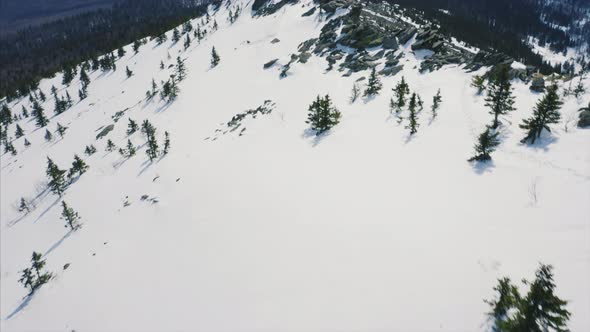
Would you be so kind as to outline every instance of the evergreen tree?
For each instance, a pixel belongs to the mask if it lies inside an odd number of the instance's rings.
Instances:
[[[11,153],[13,156],[17,154],[16,150],[13,145],[11,141],[10,143],[7,139],[4,143],[4,147],[5,153]]]
[[[480,95],[482,94],[485,89],[485,77],[479,75],[475,75],[472,79],[471,86],[477,89],[477,94]]]
[[[560,115],[559,110],[563,103],[559,98],[557,91],[558,87],[554,84],[548,88],[542,99],[538,101],[533,111],[533,116],[527,119],[523,120],[523,123],[519,127],[527,131],[526,137],[520,142],[530,141],[533,145],[536,139],[540,138],[543,128],[550,132],[549,125],[558,123],[560,119]]]
[[[396,112],[397,113],[401,112],[402,108],[405,106],[406,102],[406,95],[410,93],[409,86],[405,80],[406,79],[402,76],[401,80],[393,89],[396,100],[395,99],[395,104],[394,108]]]
[[[16,125],[15,137],[18,138],[22,137],[24,135],[24,131],[23,130],[20,126],[21,125],[17,124]]]
[[[176,76],[178,79],[178,81],[182,81],[186,76],[186,67],[183,60],[182,60],[179,55],[176,60],[177,60],[176,66],[175,69]]]
[[[214,22],[212,28],[213,31],[217,31],[218,29],[218,25],[215,19],[214,18]]]
[[[89,156],[95,153],[96,151],[96,147],[95,149],[94,145],[90,145],[90,146],[87,145],[85,149],[85,154]]]
[[[127,135],[130,135],[136,132],[138,128],[138,126],[136,122],[130,118],[129,119],[127,133]]]
[[[89,167],[76,153],[74,156],[74,160],[72,163],[72,167],[70,168],[68,176],[71,178],[72,177],[73,177],[77,172],[79,177],[80,176],[84,173],[86,172]]]
[[[582,82],[583,77],[581,76],[579,79],[578,83],[572,92],[576,98],[578,98],[586,92],[585,88]]]
[[[65,170],[61,170],[48,156],[47,161],[48,160],[46,173],[49,177],[49,181],[48,185],[51,191],[56,194],[60,196],[62,195],[66,188],[66,182],[64,176],[66,172]]]
[[[46,96],[41,89],[40,91],[39,89],[39,94],[41,101],[45,102],[46,100]]]
[[[161,60],[160,64],[160,68],[162,71],[165,67],[165,66],[162,60]]]
[[[82,100],[86,99],[87,97],[87,92],[83,86],[82,88],[78,90],[79,99]]]
[[[211,53],[211,63],[212,67],[214,67],[218,65],[220,61],[220,58],[215,48],[216,47],[213,47]]]
[[[126,66],[126,74],[127,78],[130,78],[133,74],[133,72],[128,68],[130,67]]]
[[[135,54],[138,54],[139,50],[139,48],[140,48],[142,44],[141,44],[140,40],[135,40],[132,46],[132,48]]]
[[[65,201],[62,201],[62,217],[66,222],[67,223],[65,227],[69,227],[72,231],[74,231],[80,228],[79,222],[80,218],[77,212],[67,205]]]
[[[66,86],[69,86],[74,77],[74,73],[71,67],[65,67],[63,70],[63,75],[62,84]]]
[[[86,71],[83,66],[80,72],[80,78],[79,78],[81,83],[83,87],[87,87],[90,83],[90,79]]]
[[[509,76],[509,66],[502,66],[495,76],[490,81],[488,88],[488,94],[485,99],[486,103],[485,105],[490,108],[490,114],[494,115],[492,127],[494,129],[498,128],[499,122],[498,117],[514,110],[513,103],[514,105],[514,97],[512,94],[512,89]]]
[[[51,141],[53,139],[53,135],[51,133],[47,128],[45,134],[45,136],[44,137],[47,142]]]
[[[167,40],[167,36],[166,33],[164,33],[156,37],[156,41],[157,45],[161,45],[163,43]]]
[[[125,54],[126,52],[123,47],[119,47],[117,51],[117,54],[119,58],[122,58]]]
[[[70,95],[69,94],[69,93],[66,89],[66,93],[67,107],[65,108],[70,108],[73,104],[73,102]]]
[[[478,138],[478,143],[474,147],[476,154],[471,158],[467,161],[487,161],[492,159],[490,155],[500,143],[498,139],[498,133],[491,132],[490,128],[486,128],[486,129]]]
[[[364,93],[365,98],[366,97],[370,97],[378,94],[382,87],[382,84],[377,75],[376,72],[375,68],[373,66],[368,82],[367,87]]]
[[[11,111],[7,104],[3,104],[0,113],[0,124],[7,126],[13,122],[12,112]]]
[[[116,148],[115,144],[113,143],[111,139],[108,139],[107,142],[106,151],[111,152],[115,150]]]
[[[174,28],[173,31],[172,39],[173,43],[177,43],[179,41],[180,37],[180,33],[178,29],[176,28]]]
[[[516,286],[512,285],[509,278],[503,278],[498,280],[498,285],[494,289],[497,293],[496,299],[488,301],[484,301],[491,307],[491,311],[487,313],[488,316],[492,322],[492,332],[508,332],[513,330],[514,324],[513,317],[510,316],[510,313],[517,309],[521,301],[520,295]]]
[[[126,147],[127,156],[130,157],[134,156],[136,153],[136,149],[135,147],[130,140],[131,139],[128,139],[127,148]]]
[[[170,145],[170,136],[168,132],[166,130],[165,132],[165,139],[164,143],[163,152],[162,150],[163,155],[167,155],[169,151]]]
[[[22,107],[22,116],[25,118],[29,117],[29,113],[27,109],[23,104]]]
[[[417,122],[416,114],[417,102],[417,97],[416,93],[413,93],[410,99],[409,105],[408,108],[410,114],[409,115],[409,123],[407,127],[406,125],[406,129],[410,129],[410,135],[417,133],[417,127],[419,126]]]
[[[309,106],[308,113],[308,119],[306,123],[310,124],[312,130],[314,130],[318,136],[338,124],[341,116],[341,114],[333,105],[328,94],[323,98],[317,96],[316,100]]]
[[[144,120],[142,124],[142,132],[146,135],[148,147],[146,151],[148,158],[152,161],[157,158],[159,149],[155,135],[156,135],[156,129],[148,120]]]
[[[26,288],[30,288],[30,290],[29,294],[33,293],[35,289],[35,282],[36,280],[34,275],[30,268],[25,269],[21,271],[21,276],[19,280],[20,283]]]
[[[30,211],[30,209],[24,197],[22,197],[20,201],[19,207],[18,211],[22,213],[23,212],[27,213],[27,215]]]
[[[351,93],[350,102],[353,103],[357,100],[360,95],[360,90],[359,86],[357,82],[356,81],[353,85],[352,91]]]
[[[432,119],[436,118],[438,110],[442,101],[442,97],[439,89],[437,92],[438,93],[434,96],[433,97],[433,103],[431,109],[432,115]]]
[[[57,123],[57,128],[56,132],[60,135],[61,138],[63,138],[65,133],[68,128],[68,127],[63,126],[59,123]]]
[[[190,47],[191,43],[190,35],[188,34],[187,34],[185,39],[184,42],[184,49],[186,50]]]
[[[31,144],[25,137],[24,142],[24,146],[27,147],[31,145]]]

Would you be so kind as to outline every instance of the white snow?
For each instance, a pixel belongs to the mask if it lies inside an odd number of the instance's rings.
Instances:
[[[22,137],[14,142],[18,156],[1,155],[0,217],[0,331],[374,331],[484,331],[488,307],[482,300],[491,297],[498,277],[532,278],[539,262],[555,265],[557,295],[569,301],[571,331],[590,331],[590,131],[576,128],[570,121],[590,97],[566,99],[562,111],[564,120],[535,147],[518,144],[524,133],[517,125],[530,114],[539,94],[531,93],[525,84],[515,81],[516,111],[503,119],[502,142],[490,164],[475,167],[467,162],[477,136],[491,120],[483,101],[470,86],[471,75],[452,65],[429,74],[419,74],[419,59],[406,51],[401,74],[383,79],[384,88],[377,98],[348,103],[353,82],[368,71],[345,77],[335,70],[326,73],[327,61],[314,56],[305,64],[292,64],[289,77],[279,80],[279,66],[264,70],[261,65],[274,58],[287,59],[302,41],[318,36],[323,25],[316,17],[300,17],[308,9],[296,4],[275,15],[253,19],[247,6],[235,24],[229,26],[225,5],[214,16],[221,28],[184,52],[182,43],[157,45],[151,40],[136,56],[128,45],[126,56],[117,62],[117,72],[92,72],[88,98],[52,119],[48,128],[54,131],[58,122],[69,127],[65,137],[46,144],[43,130],[27,119],[19,122],[32,146],[24,150]],[[129,160],[105,151],[106,139],[95,141],[98,128],[112,123],[111,115],[128,108],[108,137],[119,146],[125,145],[128,118],[152,121],[162,141],[165,129],[171,133],[171,154],[149,164],[143,147]],[[426,102],[414,137],[388,113],[389,97],[402,74]],[[171,104],[142,101],[153,77],[158,83],[172,72],[159,69],[160,60],[172,65],[177,55],[185,58],[189,76],[180,83],[180,96]],[[47,155],[62,168],[69,168],[75,153],[84,158],[91,168],[61,198],[43,191]],[[329,94],[342,113],[341,123],[321,138],[308,134],[307,107],[317,95]],[[42,252],[55,278],[27,299],[25,289],[18,283],[19,271],[28,266],[32,251]],[[273,113],[247,120],[243,137],[231,132],[206,141],[235,114],[259,106],[268,98],[277,104]],[[82,216],[83,228],[70,234],[60,219],[62,198]],[[54,85],[62,90],[61,75],[40,82],[49,99],[43,106],[50,116],[54,105],[48,90]],[[444,99],[437,119],[430,122],[430,100],[439,88]],[[35,209],[24,217],[13,208],[22,196],[35,201]],[[214,45],[222,58],[219,66],[210,69],[210,51]],[[94,144],[99,151],[89,158],[82,153],[85,145]],[[27,98],[11,104],[12,111],[31,106]],[[129,138],[138,146],[146,140],[137,132]],[[139,199],[144,193],[159,200],[155,205]],[[77,78],[67,90],[74,97],[79,87]],[[127,80],[124,67],[128,66],[136,74]],[[131,206],[123,207],[127,196]]]

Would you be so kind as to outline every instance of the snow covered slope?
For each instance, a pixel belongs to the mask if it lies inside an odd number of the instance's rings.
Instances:
[[[312,55],[308,62],[292,64],[287,78],[279,79],[279,65],[264,70],[262,65],[274,58],[284,65],[301,42],[318,36],[326,20],[317,14],[301,17],[314,4],[304,1],[263,17],[252,17],[245,1],[242,15],[230,26],[225,5],[212,15],[220,28],[184,52],[182,44],[148,42],[136,56],[129,45],[115,72],[92,72],[88,98],[49,120],[48,129],[55,130],[57,123],[70,127],[63,138],[48,143],[30,118],[18,122],[27,135],[14,141],[18,155],[1,155],[1,244],[0,330],[13,331],[484,331],[487,299],[498,277],[531,278],[540,261],[555,266],[558,296],[570,301],[571,331],[590,331],[590,130],[574,128],[573,118],[590,97],[566,99],[562,111],[563,122],[534,147],[518,143],[524,134],[517,124],[530,115],[539,94],[533,94],[523,82],[514,81],[517,110],[503,119],[502,142],[491,163],[474,167],[468,162],[476,137],[491,120],[482,98],[469,86],[472,75],[453,65],[431,73],[418,73],[421,56],[404,45],[403,72],[382,79],[385,88],[377,98],[348,102],[353,83],[368,71],[345,77],[339,71],[326,71],[326,60]],[[150,163],[145,154],[145,139],[138,131],[128,138],[142,148],[130,160],[105,149],[107,139],[124,148],[128,118],[153,122],[161,142],[165,130],[171,133],[170,154]],[[392,88],[403,76],[426,102],[417,135],[412,136],[388,111]],[[341,123],[319,139],[307,130],[307,108],[317,95],[329,94],[342,114]],[[45,166],[48,155],[63,169],[70,167],[75,153],[83,157],[90,167],[60,198],[46,190]],[[188,72],[175,102],[144,101],[153,77],[158,82],[169,77],[177,55],[185,59]],[[17,279],[34,251],[42,253],[54,278],[30,297]],[[223,133],[234,115],[262,105],[266,99],[276,103],[272,113],[244,119],[239,130]],[[69,233],[60,217],[63,199],[82,216],[82,229]],[[52,114],[53,102],[48,92],[53,84],[65,93],[61,75],[41,81],[40,88],[47,93],[46,114]],[[437,119],[430,121],[429,102],[439,88],[444,99]],[[24,216],[15,209],[22,196],[32,201],[34,209]],[[210,67],[210,51],[214,45],[222,58],[218,67]],[[100,127],[115,123],[107,138],[95,139]],[[31,107],[27,98],[10,104],[12,110]],[[99,151],[90,157],[82,153],[86,145],[94,144]],[[77,77],[67,90],[73,97],[80,87]],[[116,123],[112,118],[119,111],[126,111]],[[135,73],[127,79],[125,65]],[[23,148],[24,137],[33,145]],[[162,59],[167,69],[159,70]]]

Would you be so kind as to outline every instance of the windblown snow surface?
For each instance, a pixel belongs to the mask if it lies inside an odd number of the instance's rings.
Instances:
[[[1,155],[1,331],[486,331],[487,299],[492,298],[497,278],[507,276],[520,285],[521,278],[532,279],[539,262],[555,265],[557,295],[569,301],[571,331],[590,331],[590,131],[574,127],[578,110],[590,97],[565,99],[561,122],[536,145],[519,144],[524,134],[518,126],[541,96],[530,91],[524,82],[514,81],[517,110],[503,119],[502,142],[489,164],[468,164],[477,135],[492,121],[483,99],[469,86],[472,75],[453,65],[425,75],[418,72],[421,54],[402,47],[404,71],[382,79],[385,88],[377,98],[348,102],[353,82],[369,71],[346,77],[336,70],[326,71],[327,60],[314,56],[306,63],[293,64],[287,78],[279,79],[280,64],[286,64],[301,42],[318,36],[325,20],[317,15],[302,17],[312,3],[287,6],[271,16],[253,18],[247,6],[235,24],[229,25],[226,6],[212,14],[220,28],[184,52],[182,44],[148,42],[135,56],[129,44],[115,72],[92,72],[88,98],[50,120],[48,128],[54,131],[58,122],[69,127],[64,138],[47,143],[31,118],[18,121],[27,134],[14,142],[18,155]],[[138,131],[129,138],[142,148],[130,159],[105,151],[107,137],[124,148],[128,117],[140,122],[147,118],[156,126],[161,145],[165,131],[171,132],[171,153],[150,163],[145,153],[145,139]],[[403,76],[426,102],[414,136],[388,112],[391,89]],[[305,123],[308,106],[318,94],[329,94],[342,114],[341,123],[324,135],[316,138]],[[76,153],[91,166],[60,198],[46,190],[46,157],[50,156],[63,169],[68,169]],[[159,100],[144,101],[151,82],[167,79],[178,54],[187,61],[188,77],[180,83],[180,95],[171,105]],[[54,278],[29,297],[18,280],[33,251],[42,252]],[[245,119],[240,129],[229,133],[225,124],[236,114],[262,105],[268,99],[277,105],[270,114]],[[60,217],[63,199],[82,216],[82,229],[69,233]],[[40,87],[48,96],[44,112],[53,115],[52,84],[65,94],[60,75],[41,81]],[[440,88],[444,99],[438,117],[432,122],[429,111],[433,94]],[[106,138],[95,140],[99,128],[113,123],[112,115],[127,110]],[[22,196],[36,205],[26,216],[15,209]],[[217,68],[209,66],[212,45],[222,58]],[[31,106],[27,98],[10,104],[14,111]],[[86,145],[94,144],[99,152],[89,157],[82,153]],[[77,77],[67,90],[75,97],[80,85]],[[264,71],[262,64],[279,57],[278,64]],[[27,149],[22,146],[25,137],[33,144]],[[127,79],[125,65],[135,72]],[[140,200],[143,194],[158,201]],[[162,59],[167,69],[158,68]]]

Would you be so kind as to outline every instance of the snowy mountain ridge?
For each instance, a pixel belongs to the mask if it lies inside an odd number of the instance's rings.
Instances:
[[[543,95],[530,91],[525,67],[513,66],[515,111],[501,118],[500,144],[490,163],[468,163],[475,141],[493,118],[470,82],[474,75],[484,75],[495,62],[513,61],[493,55],[481,56],[440,37],[430,26],[418,24],[383,6],[386,15],[370,9],[359,12],[359,25],[352,25],[351,8],[338,6],[319,9],[313,1],[233,1],[210,7],[208,23],[204,17],[192,20],[192,27],[208,31],[200,42],[185,32],[176,43],[171,30],[160,46],[155,38],[133,51],[134,45],[125,46],[125,54],[116,60],[116,70],[88,70],[87,99],[75,98],[84,85],[77,76],[69,85],[62,85],[63,73],[40,81],[48,100],[40,103],[49,119],[48,126],[38,129],[32,117],[17,120],[25,135],[11,140],[18,154],[1,154],[0,217],[0,329],[4,331],[233,331],[372,330],[405,331],[488,331],[485,314],[497,277],[531,278],[540,262],[554,265],[558,296],[565,299],[572,314],[568,327],[573,331],[590,330],[590,205],[590,130],[576,127],[580,107],[587,107],[590,94],[564,97],[560,120],[533,145],[519,143],[525,134],[519,126]],[[398,117],[389,110],[394,88],[402,76],[425,103],[418,115],[418,133],[409,135],[407,109]],[[317,137],[306,122],[308,109],[317,96],[328,94],[341,115],[339,124]],[[46,168],[48,156],[62,169],[69,169],[75,153],[85,161],[89,169],[70,183],[61,197],[48,190]],[[18,281],[33,251],[41,253],[53,278],[31,295]],[[141,126],[145,119],[154,125],[156,141],[163,149],[166,131],[170,136],[170,152],[150,161],[146,154],[149,144],[140,129],[128,135],[129,118]],[[178,96],[169,102],[158,95],[174,74],[178,56],[186,67],[186,78],[177,83]],[[374,66],[384,87],[379,94],[350,101],[354,84],[363,90]],[[72,232],[61,218],[63,200],[80,214],[81,228]],[[62,114],[53,114],[52,85],[58,96],[72,95],[75,103]],[[9,103],[14,113],[34,107],[27,97]],[[430,115],[431,100],[440,88],[442,100],[436,119]],[[134,157],[119,153],[129,142],[138,149]],[[219,54],[219,65],[211,66],[212,48]],[[31,211],[17,211],[22,197]],[[146,99],[154,80],[158,93]],[[83,153],[90,144],[98,150],[90,156]],[[56,131],[58,123],[67,128],[62,138]],[[383,31],[395,37],[388,42],[381,39]],[[590,88],[590,78],[578,78],[583,85]],[[17,126],[11,123],[8,134],[12,138]],[[46,142],[46,127],[55,137]],[[371,39],[350,38],[356,32]],[[106,151],[108,139],[117,147]],[[561,92],[567,83],[557,80]],[[184,46],[187,34],[193,42]]]

